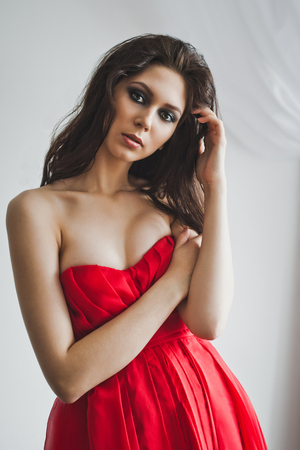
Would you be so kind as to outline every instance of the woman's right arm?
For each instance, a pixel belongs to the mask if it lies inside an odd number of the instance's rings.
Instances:
[[[177,239],[170,266],[162,277],[134,303],[119,315],[75,343],[70,317],[59,278],[59,253],[61,236],[51,202],[37,190],[23,192],[9,203],[7,214],[7,227],[13,271],[17,293],[24,321],[33,347],[41,368],[48,383],[58,397],[65,403],[72,403],[92,388],[118,372],[133,360],[142,350],[178,304],[187,296],[190,280],[199,250],[200,241],[196,239],[189,240],[189,230],[182,233]]]

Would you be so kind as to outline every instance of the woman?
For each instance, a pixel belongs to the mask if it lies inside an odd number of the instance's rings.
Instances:
[[[209,341],[219,336],[225,326],[233,295],[233,276],[226,204],[226,179],[224,169],[226,140],[222,122],[217,116],[217,103],[213,79],[204,59],[192,46],[177,39],[161,35],[143,35],[121,43],[106,54],[92,76],[81,102],[68,123],[54,138],[46,158],[41,187],[22,193],[10,202],[6,216],[12,262],[19,301],[26,326],[43,373],[57,397],[49,418],[45,446],[45,450],[126,449],[265,449],[266,445],[254,410],[245,392]]]

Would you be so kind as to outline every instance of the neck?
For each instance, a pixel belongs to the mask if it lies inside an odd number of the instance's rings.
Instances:
[[[128,173],[128,172],[133,162],[123,161],[113,156],[110,152],[106,152],[101,146],[95,157],[94,163],[89,170],[81,175],[81,181],[84,185],[84,190],[91,192],[97,192],[106,195],[111,196],[125,190],[133,190],[134,186],[132,177]]]

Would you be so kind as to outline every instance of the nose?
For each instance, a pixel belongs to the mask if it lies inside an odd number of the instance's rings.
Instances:
[[[145,131],[150,131],[151,127],[152,127],[153,121],[154,112],[150,110],[145,110],[141,115],[141,113],[136,117],[135,122],[136,126],[142,127],[144,130]]]

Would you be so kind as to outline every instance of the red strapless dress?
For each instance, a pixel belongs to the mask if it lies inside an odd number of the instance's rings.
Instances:
[[[198,338],[190,332],[175,309],[136,358],[120,371],[92,389],[72,404],[66,404],[56,398],[49,417],[44,450],[226,450],[259,450],[267,448],[255,411],[245,391],[209,341]],[[120,270],[94,265],[87,265],[69,268],[62,273],[60,279],[68,306],[76,340],[80,339],[119,314],[134,302],[154,283],[163,275],[169,265],[174,247],[173,236],[165,236],[153,245],[137,264],[125,270]]]

